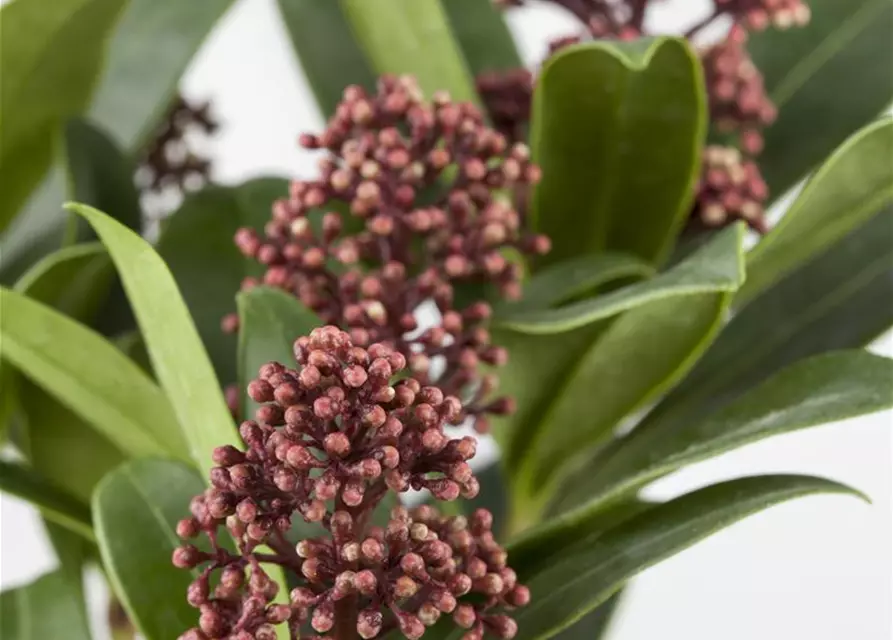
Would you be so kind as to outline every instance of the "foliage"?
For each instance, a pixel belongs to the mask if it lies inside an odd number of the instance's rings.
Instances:
[[[690,40],[708,21],[681,37],[648,35],[643,1],[583,4],[553,0],[579,18],[583,32],[557,41],[535,72],[524,70],[502,12],[485,0],[278,0],[279,14],[320,109],[332,119],[322,135],[301,137],[303,146],[327,151],[318,179],[289,182],[275,176],[188,193],[157,234],[133,175],[175,104],[177,82],[231,0],[12,0],[0,9],[3,60],[0,225],[0,435],[13,455],[0,461],[0,490],[32,502],[43,517],[61,567],[25,586],[0,593],[0,635],[11,640],[90,636],[81,577],[85,566],[98,563],[130,621],[147,640],[296,637],[303,626],[342,640],[387,634],[480,640],[482,634],[536,640],[604,637],[622,590],[638,573],[746,516],[794,498],[817,494],[863,495],[833,480],[789,474],[735,478],[658,504],[641,501],[638,492],[666,474],[765,438],[893,407],[893,363],[864,349],[892,325],[893,118],[879,115],[893,98],[888,1],[816,0],[804,3],[716,2],[735,24],[724,39],[699,50]],[[496,436],[500,463],[471,473],[472,440],[442,429],[464,421]],[[764,205],[806,179],[778,222],[768,229]],[[389,511],[409,486],[432,494],[422,509]],[[357,607],[376,588],[370,574],[399,614]],[[345,440],[307,435],[305,422],[318,419]],[[407,598],[415,579],[444,584],[450,583]],[[424,307],[435,306],[432,328],[416,330]],[[232,582],[247,564],[252,577],[245,588]],[[208,576],[222,569],[217,599]],[[182,544],[202,530],[210,541]]]

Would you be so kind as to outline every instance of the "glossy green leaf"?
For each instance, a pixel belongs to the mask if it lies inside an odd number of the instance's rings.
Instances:
[[[655,272],[651,265],[635,257],[622,254],[608,253],[598,253],[581,256],[547,267],[524,283],[523,296],[521,301],[503,304],[496,310],[497,322],[500,317],[530,309],[542,309],[561,304],[586,293],[594,291],[601,286],[627,278],[643,278],[652,276]]]
[[[198,612],[187,603],[185,593],[195,573],[175,568],[171,563],[172,552],[180,544],[175,532],[177,521],[189,515],[189,501],[205,489],[202,480],[193,470],[173,462],[157,460],[137,460],[125,464],[108,475],[97,487],[92,502],[93,516],[102,560],[115,592],[132,620],[147,640],[171,640],[197,624]]]
[[[633,576],[748,516],[785,501],[814,494],[837,493],[863,497],[855,490],[835,482],[808,476],[776,475],[743,478],[713,485],[652,508],[601,535],[585,550],[569,553],[527,581],[532,597],[531,604],[517,612],[515,616],[519,629],[518,640],[544,640],[567,627],[605,601]]]
[[[415,76],[427,97],[440,90],[448,91],[454,100],[477,102],[477,96],[472,78],[459,47],[450,29],[446,14],[439,0],[381,0],[371,3],[366,0],[340,0],[345,15],[357,40],[374,70],[379,73],[408,74]]]
[[[607,600],[566,629],[553,636],[557,640],[602,640],[610,637],[609,633],[612,627],[612,623],[622,601],[623,591],[617,591]]]
[[[271,214],[272,202],[288,194],[288,181],[277,179],[261,179],[233,188],[212,187],[190,197],[171,218],[158,244],[158,251],[172,272],[222,384],[236,382],[238,375],[236,363],[237,338],[221,331],[221,321],[225,315],[236,312],[235,296],[244,277],[261,277],[264,268],[255,261],[244,258],[235,246],[233,238],[239,227],[247,226],[261,232]],[[213,278],[208,277],[209,272],[215,273]]]
[[[300,64],[324,117],[330,117],[341,99],[346,86],[354,84],[362,86],[368,91],[375,91],[376,77],[354,38],[339,1],[320,2],[313,0],[276,0]]]
[[[291,295],[281,290],[268,287],[256,287],[238,294],[236,300],[240,319],[239,352],[240,373],[239,388],[242,392],[241,405],[244,416],[252,416],[258,405],[247,396],[247,384],[256,377],[259,369],[264,364],[273,361],[291,366],[294,361],[293,344],[298,337],[308,335],[311,330],[323,324],[319,317]]]
[[[142,217],[139,198],[134,182],[135,164],[100,128],[83,119],[72,119],[64,126],[64,136],[69,187],[68,196],[72,200],[113,211],[120,222],[137,231],[142,228]],[[81,223],[88,232],[90,227],[85,223]]]
[[[0,631],[4,640],[45,640],[59,638],[67,640],[92,640],[87,618],[79,602],[79,594],[69,578],[61,571],[54,571],[39,578],[30,584],[0,594]]]
[[[7,289],[0,289],[0,301],[4,310],[0,323],[4,347],[4,358],[82,417],[123,450],[134,456],[160,454],[181,455],[180,444],[183,440],[170,404],[161,390],[123,354],[92,330],[42,304]]]
[[[738,296],[738,303],[743,304],[800,265],[830,247],[838,240],[860,226],[893,201],[893,119],[885,117],[860,131],[844,143],[813,175],[793,204],[773,230],[758,243],[748,256],[748,279]]]
[[[451,29],[463,53],[469,69],[474,76],[487,71],[505,71],[524,66],[523,65],[512,35],[498,7],[492,2],[481,2],[477,0],[440,0],[450,24]]]
[[[763,74],[767,93],[778,107],[779,118],[765,133],[765,148],[760,157],[760,167],[772,193],[780,196],[821,162],[851,134],[886,110],[893,99],[893,78],[889,63],[893,56],[893,40],[890,36],[890,25],[893,20],[893,5],[887,0],[810,0],[811,20],[807,26],[783,30],[771,29],[751,34],[748,47],[757,66]]]
[[[878,302],[893,299],[893,245],[890,241],[890,231],[893,227],[893,205],[818,257],[794,272],[750,303],[734,317],[685,381],[663,400],[648,418],[648,422],[671,421],[695,421],[735,399],[752,387],[786,367],[803,359],[832,350],[863,347],[893,325],[893,306]]]
[[[162,118],[175,96],[180,78],[207,35],[234,0],[203,0],[199,2],[184,2],[180,0],[129,0],[109,44],[106,66],[99,81],[89,114],[93,120],[102,124],[117,141],[130,151],[135,151]]]
[[[665,260],[688,216],[706,130],[706,109],[701,64],[685,40],[658,38],[624,43],[597,42],[569,47],[552,56],[543,67],[534,96],[531,135],[532,155],[543,171],[543,178],[535,190],[532,205],[534,225],[553,240],[548,262],[557,262],[589,252],[614,251],[634,254],[651,263]]]
[[[61,525],[86,538],[93,539],[92,524],[88,507],[61,487],[56,485],[23,464],[0,461],[0,490],[28,501],[38,508],[46,518]]]
[[[69,208],[88,220],[102,240],[114,262],[135,314],[157,377],[177,415],[168,430],[178,435],[169,442],[180,442],[185,438],[193,459],[206,474],[214,466],[211,457],[214,447],[237,442],[237,434],[210,361],[174,279],[164,262],[151,246],[139,236],[103,213],[84,205],[70,204]],[[135,367],[128,358],[127,363]]]
[[[0,230],[5,229],[29,195],[44,177],[51,163],[55,136],[63,119],[78,113],[87,106],[100,68],[106,39],[125,1],[121,0],[29,0],[7,3],[0,10],[3,36],[0,40],[0,56],[5,62],[0,85],[0,114],[4,134],[0,143],[0,161],[6,186],[0,199]]]
[[[652,480],[675,470],[768,437],[871,413],[893,406],[893,360],[860,351],[832,353],[804,360],[779,373],[716,413],[701,421],[653,422],[642,425],[613,447],[613,453],[588,475],[587,486],[590,490],[588,502],[553,519],[541,529],[528,533],[532,538],[586,531],[589,522],[600,517],[600,510],[618,496],[635,490]]]
[[[530,334],[542,334],[569,331],[596,321],[608,318],[647,303],[679,296],[737,290],[744,278],[743,260],[740,251],[743,228],[738,224],[719,233],[716,238],[689,258],[657,277],[602,295],[554,309],[545,309],[503,314],[498,322],[499,326]]]

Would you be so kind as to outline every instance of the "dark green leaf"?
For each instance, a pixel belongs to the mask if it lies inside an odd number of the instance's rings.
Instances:
[[[886,117],[861,130],[840,147],[813,175],[796,200],[773,230],[758,243],[748,256],[747,267],[748,277],[737,298],[738,303],[743,304],[811,258],[820,254],[841,238],[860,226],[893,201],[893,124],[893,118]]]
[[[523,66],[511,33],[500,11],[493,2],[482,2],[478,0],[440,0],[456,40],[461,48],[470,71],[474,76],[487,71],[505,71]]]
[[[162,259],[148,243],[135,233],[101,212],[84,205],[70,204],[69,208],[88,220],[102,240],[115,264],[137,319],[157,377],[175,411],[176,419],[165,428],[177,435],[168,442],[187,442],[193,459],[206,474],[214,466],[211,457],[214,447],[237,442],[237,434],[209,359],[173,277]],[[135,367],[128,358],[127,363]]]
[[[853,489],[828,480],[805,476],[778,475],[743,478],[713,485],[652,508],[601,535],[586,550],[571,552],[528,581],[532,596],[531,605],[519,610],[515,617],[519,627],[518,640],[544,640],[567,627],[605,601],[631,577],[746,517],[781,502],[817,493],[840,493],[863,497]]]
[[[637,258],[623,254],[599,253],[586,255],[559,263],[543,269],[524,284],[523,299],[517,302],[503,304],[496,311],[497,318],[530,309],[542,309],[561,304],[583,294],[592,292],[603,285],[627,278],[645,278],[654,275],[653,266]]]
[[[750,35],[749,48],[757,67],[764,73],[766,91],[779,109],[779,118],[765,133],[766,146],[760,157],[760,167],[772,193],[780,196],[822,161],[851,134],[883,112],[893,99],[893,40],[890,36],[890,25],[893,20],[893,4],[888,0],[809,0],[813,18],[805,27],[786,30],[771,29]]]
[[[236,299],[240,317],[239,357],[240,367],[239,388],[242,392],[240,405],[245,416],[253,415],[258,406],[247,395],[247,384],[256,377],[259,369],[263,364],[273,361],[288,365],[294,361],[293,343],[297,338],[309,334],[311,330],[322,325],[322,320],[293,296],[281,290],[268,287],[257,287],[239,293]]]
[[[0,38],[0,56],[5,62],[0,86],[0,110],[4,135],[0,147],[0,165],[3,169],[5,187],[0,202],[0,231],[4,230],[32,191],[43,178],[50,165],[55,136],[62,119],[78,113],[87,106],[101,62],[106,38],[124,4],[124,0],[30,0],[5,4],[0,11],[2,34]]]
[[[92,504],[95,527],[103,562],[115,591],[130,617],[147,640],[171,640],[196,624],[198,612],[186,603],[185,593],[194,576],[190,572],[175,568],[171,563],[172,552],[180,544],[175,532],[177,521],[189,515],[189,501],[204,490],[203,482],[193,470],[173,462],[156,460],[138,460],[123,465],[107,476],[97,487]]]
[[[316,0],[277,0],[285,26],[290,36],[301,66],[325,118],[332,116],[346,86],[354,84],[362,86],[368,91],[375,91],[376,77],[355,40],[339,1],[323,2]]]
[[[865,346],[893,324],[893,306],[878,302],[893,299],[893,243],[889,242],[893,225],[893,206],[886,210],[812,261],[794,272],[749,304],[735,316],[685,381],[666,398],[648,418],[648,422],[675,420],[694,421],[729,402],[769,376],[802,359],[832,350]]]
[[[124,355],[92,330],[42,304],[7,289],[0,289],[0,299],[4,310],[0,325],[4,346],[4,358],[59,399],[123,450],[133,455],[169,454],[180,455],[183,440],[170,404],[161,390]]]
[[[738,224],[725,230],[712,241],[688,259],[656,277],[604,295],[594,297],[555,309],[544,309],[503,314],[497,323],[501,326],[524,333],[537,334],[564,332],[610,317],[644,304],[677,296],[687,296],[700,293],[728,292],[737,290],[744,279],[744,270],[740,247],[744,229]]]
[[[552,263],[596,251],[615,251],[634,254],[650,262],[660,262],[668,256],[676,237],[688,216],[707,124],[701,64],[685,40],[660,38],[624,43],[597,42],[565,48],[545,63],[534,95],[531,143],[534,159],[543,169],[543,178],[533,194],[533,217],[536,228],[551,237],[553,247],[547,259]]]
[[[454,100],[477,102],[477,96],[473,81],[439,0],[381,0],[371,3],[366,0],[340,0],[344,13],[358,42],[372,66],[378,73],[407,74],[415,76],[427,97],[440,90],[448,91]]]
[[[734,402],[702,421],[653,422],[642,425],[613,447],[613,454],[589,475],[587,482],[591,490],[588,502],[551,520],[538,531],[529,533],[531,537],[549,536],[564,532],[585,530],[604,506],[622,494],[630,492],[667,473],[771,436],[867,414],[893,406],[893,360],[860,351],[849,351],[817,356],[800,362],[772,377]]]
[[[557,640],[602,640],[607,637],[612,626],[612,622],[622,600],[623,591],[617,591],[607,600],[573,624],[553,637]]]
[[[136,151],[160,120],[171,103],[185,69],[214,25],[232,4],[234,0],[203,0],[196,2],[177,0],[130,0],[109,44],[107,55],[108,62],[100,79],[90,110],[90,117],[107,128],[110,134],[130,152]]]
[[[269,219],[273,201],[288,194],[287,180],[264,179],[250,182],[235,188],[212,187],[190,197],[172,217],[158,244],[158,251],[172,272],[187,304],[220,380],[224,383],[236,382],[238,375],[236,363],[237,341],[235,336],[226,334],[221,329],[221,321],[225,315],[236,311],[234,298],[244,277],[261,277],[264,268],[255,261],[245,259],[235,246],[233,238],[239,227],[251,227],[260,232]]]
[[[33,470],[22,464],[0,461],[0,490],[28,501],[35,505],[45,517],[89,539],[94,539],[89,509],[81,501]]]
[[[31,584],[0,594],[0,631],[4,640],[46,640],[60,638],[67,640],[92,640],[86,616],[80,604],[79,594],[69,578],[61,571],[55,571],[39,578]]]

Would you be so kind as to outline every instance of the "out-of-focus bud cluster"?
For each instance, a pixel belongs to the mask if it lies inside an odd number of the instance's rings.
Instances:
[[[718,227],[723,226],[734,220],[743,220],[756,231],[764,234],[767,230],[764,215],[764,204],[768,191],[757,166],[753,161],[744,158],[737,148],[711,145],[705,149],[702,160],[703,168],[696,192],[695,217],[702,224],[708,227]]]
[[[746,48],[747,33],[772,27],[783,29],[808,24],[811,10],[804,0],[713,0],[713,11],[684,35],[693,38],[720,16],[732,17],[733,25],[724,39],[701,50],[714,132],[721,134],[734,134],[737,138],[735,145],[746,157],[755,158],[763,148],[763,130],[775,120],[777,109],[765,93],[762,75],[753,62]],[[764,232],[768,226],[763,214],[768,194],[756,163],[738,158],[730,175],[748,175],[744,183],[724,179],[722,187],[716,186],[719,166],[705,161],[692,215],[692,223],[712,227],[744,219],[754,230]],[[550,43],[549,55],[566,46],[592,38],[631,39],[646,35],[644,25],[647,11],[656,0],[549,0],[572,14],[583,26],[583,33],[559,38]],[[522,136],[530,110],[506,106],[510,98],[523,99],[529,104],[532,94],[530,79],[521,82],[522,72],[513,71],[501,77],[493,72],[482,75],[478,82],[482,97],[493,119],[507,135]],[[498,6],[517,7],[526,5],[528,0],[493,0]],[[707,150],[705,157],[717,157],[717,150]]]
[[[504,365],[506,351],[491,344],[486,326],[491,310],[483,301],[458,309],[453,305],[457,287],[468,284],[492,285],[507,299],[520,296],[521,267],[510,255],[547,253],[550,245],[545,237],[524,233],[520,216],[501,191],[535,183],[540,176],[524,144],[509,145],[504,136],[485,125],[478,109],[470,104],[453,102],[444,94],[435,95],[431,103],[425,102],[413,78],[383,77],[376,95],[369,95],[359,87],[349,87],[322,136],[302,135],[303,147],[328,151],[320,163],[320,178],[293,182],[288,197],[275,203],[272,218],[261,236],[249,229],[239,230],[235,241],[242,252],[267,266],[263,283],[290,291],[326,322],[345,328],[359,347],[382,341],[406,356],[411,372],[423,384],[437,383],[446,393],[465,398],[466,409],[456,420],[491,412],[502,413],[510,407],[506,401],[487,402],[485,398],[495,387],[495,377],[482,378],[479,364]],[[434,300],[441,314],[440,324],[419,332],[415,312],[425,300]],[[317,222],[311,215],[338,202],[347,205],[349,216],[329,210]],[[237,325],[237,319],[228,316],[223,325],[232,331]],[[358,233],[347,232],[358,219],[364,227]],[[242,287],[258,284],[248,279]],[[483,417],[476,426],[486,427]]]
[[[365,348],[354,345],[347,333],[329,325],[295,341],[296,368],[269,362],[248,386],[248,394],[260,405],[255,417],[239,426],[245,451],[227,445],[215,449],[210,488],[191,502],[192,516],[180,522],[176,531],[184,540],[207,534],[211,552],[186,543],[174,552],[173,564],[184,569],[203,569],[188,591],[187,600],[201,612],[198,626],[181,636],[181,640],[264,640],[275,638],[275,625],[287,624],[293,639],[307,620],[322,635],[346,619],[364,639],[398,626],[407,638],[417,638],[443,614],[451,614],[470,640],[480,640],[485,630],[504,639],[515,635],[514,621],[490,610],[525,605],[530,596],[506,564],[506,553],[494,542],[489,512],[477,511],[470,523],[461,517],[445,518],[429,507],[394,510],[387,528],[371,527],[371,516],[387,493],[426,489],[438,500],[476,497],[480,487],[467,461],[475,455],[476,441],[470,437],[451,439],[443,430],[462,410],[458,399],[408,377],[392,383],[407,366],[404,355],[379,342]],[[273,564],[304,578],[307,584],[292,591],[290,604],[275,603],[278,587],[261,565]],[[331,535],[293,545],[285,538],[295,516],[322,525]],[[221,531],[238,545],[234,555],[221,542]],[[467,604],[457,599],[471,593],[483,596]]]

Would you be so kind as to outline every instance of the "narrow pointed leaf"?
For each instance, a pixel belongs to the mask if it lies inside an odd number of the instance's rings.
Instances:
[[[182,455],[178,448],[183,439],[176,424],[176,418],[163,392],[124,355],[95,332],[46,306],[7,289],[0,289],[0,302],[4,310],[0,327],[4,344],[4,358],[61,401],[123,450],[135,456],[159,454]]]
[[[755,246],[748,256],[748,279],[738,296],[738,303],[743,304],[802,264],[832,246],[835,242],[863,224],[893,201],[893,165],[888,161],[893,155],[893,118],[885,117],[858,132],[843,144],[812,176],[803,190],[774,229]]]
[[[0,164],[3,168],[5,187],[0,198],[0,231],[4,230],[31,193],[44,177],[51,163],[54,140],[63,119],[81,112],[88,104],[101,64],[106,40],[124,4],[125,0],[30,0],[5,4],[0,11],[3,35],[0,39],[0,56],[5,62],[0,85],[0,114],[4,134],[0,143]]]
[[[474,76],[487,71],[504,71],[517,68],[523,65],[512,35],[498,7],[492,2],[481,2],[477,0],[440,0],[450,24],[453,33],[463,53],[469,69]]]
[[[826,354],[802,361],[781,372],[707,419],[695,422],[659,422],[643,425],[612,447],[614,452],[588,477],[589,499],[585,504],[560,515],[538,530],[530,532],[530,538],[565,536],[571,531],[585,531],[593,519],[597,519],[602,508],[620,495],[630,492],[667,473],[768,437],[871,413],[893,406],[893,360],[859,351]]]
[[[580,295],[594,291],[603,285],[627,278],[643,278],[652,276],[655,272],[651,265],[637,258],[623,254],[603,253],[585,255],[555,264],[542,270],[524,283],[523,298],[519,302],[505,303],[497,310],[497,317],[509,316],[522,310],[535,309],[543,309],[564,303]]]
[[[252,416],[258,405],[247,396],[247,384],[256,377],[259,369],[263,364],[273,361],[290,366],[294,359],[293,345],[297,338],[309,334],[311,330],[322,325],[320,318],[291,295],[281,290],[267,287],[256,287],[238,294],[237,299],[240,320],[239,353],[240,370],[239,387],[242,394],[241,405],[244,416]]]
[[[368,91],[375,91],[376,76],[371,69],[369,62],[355,40],[339,0],[320,2],[316,0],[276,0],[300,65],[314,94],[324,117],[330,117],[341,99],[345,88],[350,85],[360,85]]]
[[[603,295],[553,309],[523,311],[503,314],[498,325],[524,333],[537,334],[564,332],[613,316],[646,303],[677,296],[723,291],[735,291],[743,281],[744,277],[742,260],[739,247],[744,230],[739,224],[725,230],[707,245],[688,259],[655,278]]]
[[[783,30],[771,29],[751,34],[748,46],[758,69],[763,73],[767,93],[778,107],[779,117],[765,132],[765,148],[760,157],[760,166],[772,194],[778,197],[818,165],[849,136],[888,108],[893,98],[893,78],[888,63],[893,57],[893,44],[889,26],[893,20],[893,4],[886,0],[810,0],[811,20],[807,26]]]
[[[680,39],[656,38],[624,43],[598,42],[569,47],[549,59],[541,72],[534,97],[531,136],[532,155],[543,171],[543,178],[535,190],[532,205],[534,226],[551,237],[553,248],[546,260],[556,262],[594,251],[617,251],[636,255],[647,261],[659,263],[668,255],[688,215],[706,129],[706,111],[701,64],[687,43]]]
[[[42,576],[30,584],[3,593],[0,597],[0,628],[4,640],[41,640],[53,638],[64,638],[68,640],[92,640],[87,618],[83,609],[79,604],[79,594],[76,587],[62,571],[55,571]]]
[[[214,447],[237,442],[237,435],[212,366],[173,277],[161,258],[145,240],[103,213],[86,206],[74,204],[69,208],[87,219],[99,235],[115,264],[144,337],[154,370],[173,407],[180,429],[177,440],[186,439],[193,459],[206,474],[213,465],[211,457]]]
[[[743,478],[713,485],[652,508],[598,537],[589,548],[555,560],[549,568],[531,577],[523,576],[531,590],[532,603],[515,614],[519,629],[518,640],[544,640],[567,627],[605,601],[633,576],[748,516],[785,501],[814,494],[831,493],[849,494],[861,497],[857,491],[833,481],[806,476],[776,475]]]
[[[803,359],[832,350],[864,347],[893,325],[893,306],[878,302],[893,298],[893,245],[890,241],[890,231],[893,226],[893,204],[827,251],[792,273],[744,307],[731,321],[688,377],[649,416],[646,422],[673,421],[695,421],[730,402],[766,378]]]
[[[104,566],[116,593],[131,619],[147,640],[171,640],[197,624],[197,611],[186,602],[185,593],[195,573],[175,568],[171,563],[172,552],[179,544],[175,529],[178,520],[189,515],[189,501],[205,489],[202,480],[193,470],[173,462],[157,460],[139,460],[125,464],[108,475],[95,490],[92,505],[96,533]]]
[[[438,90],[448,91],[454,100],[477,102],[477,96],[472,78],[439,0],[379,0],[374,3],[363,0],[340,0],[345,15],[357,40],[374,70],[379,74],[409,74],[415,76],[425,94],[429,97]]]
[[[130,0],[115,29],[107,50],[107,64],[99,81],[89,114],[92,119],[108,128],[109,133],[129,151],[136,151],[159,122],[174,98],[180,78],[207,35],[227,9],[233,4],[233,0],[203,0],[199,2],[183,2],[179,0]]]
[[[93,539],[92,524],[88,507],[61,487],[57,486],[33,470],[22,464],[0,461],[0,490],[28,501],[38,508],[46,518],[88,539]]]
[[[238,377],[236,361],[237,337],[221,331],[221,320],[228,314],[237,312],[234,298],[244,277],[261,277],[264,268],[256,261],[246,259],[236,248],[233,238],[239,227],[249,227],[261,232],[270,215],[273,201],[288,194],[288,182],[280,179],[260,179],[235,187],[212,187],[190,197],[171,218],[158,244],[158,250],[174,277],[222,384],[235,383]],[[208,277],[209,272],[215,273],[213,278]]]

